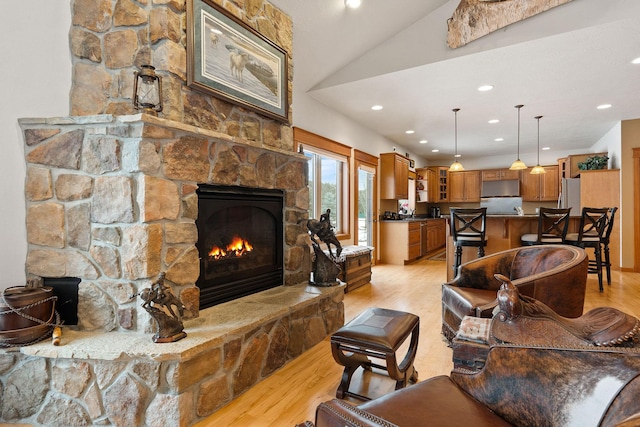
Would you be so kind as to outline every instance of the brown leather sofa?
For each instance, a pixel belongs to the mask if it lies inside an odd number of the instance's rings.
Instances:
[[[640,426],[640,350],[637,337],[640,330],[640,320],[614,309],[605,307],[595,309],[578,319],[563,318],[532,298],[521,296],[511,282],[504,278],[505,283],[498,294],[499,304],[496,315],[490,322],[487,358],[479,370],[456,366],[449,376],[438,376],[365,403],[356,407],[337,399],[320,404],[316,411],[316,427],[351,427],[390,426],[409,427],[434,426],[460,427],[505,426],[531,427],[544,426],[556,427],[575,426],[623,427]],[[302,426],[312,427],[311,421]]]
[[[497,273],[505,276],[512,281],[522,294],[532,297],[544,303],[561,316],[572,318],[582,315],[586,288],[588,257],[583,249],[566,245],[540,245],[514,248],[473,260],[461,265],[457,275],[453,280],[442,285],[442,333],[450,342],[455,336],[465,315],[491,319],[496,303],[496,293],[502,283],[493,276]]]

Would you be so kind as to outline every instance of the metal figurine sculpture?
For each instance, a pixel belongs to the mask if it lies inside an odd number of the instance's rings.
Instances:
[[[307,220],[307,226],[312,243],[315,256],[313,268],[313,281],[310,283],[317,286],[331,286],[339,284],[337,277],[341,270],[340,266],[336,262],[342,251],[342,247],[335,235],[330,222],[330,209],[321,215],[319,220],[313,219]],[[330,256],[329,258],[320,247],[319,243],[314,237],[314,235],[327,245]],[[331,249],[331,245],[335,246],[336,254],[335,257]]]
[[[150,288],[146,288],[137,294],[133,295],[132,298],[139,295],[143,301],[142,307],[149,313],[152,318],[156,320],[158,327],[157,333],[153,336],[152,341],[158,343],[175,342],[187,336],[187,334],[183,331],[184,327],[181,319],[184,312],[184,307],[180,299],[175,296],[169,287],[164,284],[165,274],[163,271],[159,275],[157,280],[153,282]]]
[[[342,247],[335,234],[330,222],[330,209],[327,209],[326,212],[321,215],[319,220],[313,219],[307,220],[307,228],[308,228],[311,240],[317,245],[319,245],[317,241],[315,240],[314,235],[318,237],[322,242],[326,244],[331,257],[335,259],[335,257],[339,257],[342,251]],[[331,244],[333,244],[336,250],[336,255],[334,256],[331,250]]]

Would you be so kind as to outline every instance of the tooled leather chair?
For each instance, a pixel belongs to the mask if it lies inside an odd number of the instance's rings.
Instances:
[[[637,338],[640,322],[637,318],[612,308],[600,307],[577,319],[562,318],[538,301],[519,294],[518,289],[505,277],[498,277],[503,284],[498,294],[499,304],[496,315],[490,321],[491,343],[488,347],[486,362],[480,370],[470,370],[459,366],[454,368],[449,376],[437,376],[355,407],[338,399],[319,404],[316,411],[315,427],[411,427],[434,426],[461,427],[472,426],[564,427],[573,426],[630,427],[640,425],[640,351]],[[299,426],[313,427],[313,423],[307,422]]]
[[[587,281],[588,257],[583,249],[566,245],[542,245],[515,248],[493,254],[461,264],[458,274],[453,280],[442,285],[442,332],[446,339],[451,341],[458,330],[464,315],[491,319],[496,303],[496,293],[500,287],[500,283],[493,274],[502,274],[512,281],[522,294],[532,297],[544,303],[561,316],[571,318],[582,315]]]

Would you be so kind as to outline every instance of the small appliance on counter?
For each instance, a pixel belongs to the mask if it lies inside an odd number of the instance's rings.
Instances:
[[[384,211],[382,218],[384,220],[399,220],[401,219],[399,214],[396,212],[388,211]]]
[[[433,218],[440,218],[441,214],[440,208],[438,207],[431,207],[430,212],[430,217]]]

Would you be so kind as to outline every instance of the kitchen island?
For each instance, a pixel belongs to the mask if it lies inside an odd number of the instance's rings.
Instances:
[[[491,254],[501,251],[522,246],[520,239],[523,234],[530,233],[537,233],[538,221],[538,214],[531,214],[529,215],[487,215],[486,228],[487,246],[485,246],[485,255]],[[442,215],[446,220],[446,252],[447,274],[447,281],[452,280],[454,276],[453,267],[454,263],[455,249],[450,231],[449,216]],[[462,263],[464,263],[477,258],[477,248],[473,247],[464,247],[462,254]],[[570,217],[569,232],[577,231],[581,217]]]

